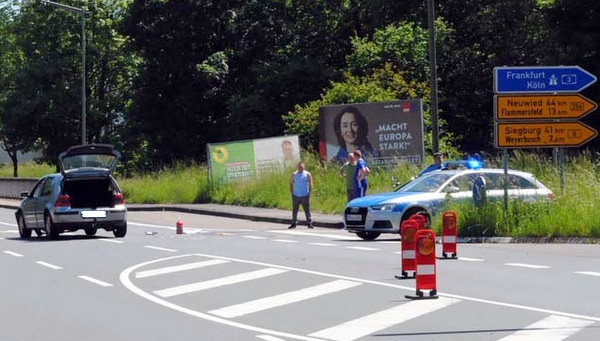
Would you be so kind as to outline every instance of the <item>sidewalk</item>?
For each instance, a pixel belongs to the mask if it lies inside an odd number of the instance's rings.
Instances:
[[[126,204],[128,211],[169,211],[208,215],[259,221],[287,224],[291,224],[291,211],[278,209],[266,208],[249,207],[230,205],[208,204]],[[326,214],[312,213],[313,224],[318,227],[333,228],[339,229],[343,227],[343,220],[341,215],[330,215]],[[11,199],[2,198],[0,201],[0,208],[17,209],[20,201]],[[300,224],[304,218],[304,213],[301,209],[298,216]]]

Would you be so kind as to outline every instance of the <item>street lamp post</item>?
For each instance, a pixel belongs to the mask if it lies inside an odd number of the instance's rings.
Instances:
[[[438,113],[437,74],[435,31],[435,23],[434,0],[428,0],[428,16],[429,38],[430,75],[431,101],[432,131],[432,152],[434,153],[439,151],[439,130]]]
[[[82,87],[81,91],[82,103],[82,114],[81,121],[82,125],[81,129],[82,139],[82,143],[83,145],[87,144],[86,131],[86,47],[85,24],[85,18],[86,12],[84,9],[51,1],[45,0],[39,0],[44,4],[51,5],[57,7],[79,14],[81,17],[81,36],[82,58],[82,67],[81,71],[82,75]]]

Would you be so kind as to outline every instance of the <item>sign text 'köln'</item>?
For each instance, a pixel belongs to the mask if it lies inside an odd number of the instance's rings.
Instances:
[[[494,93],[569,93],[578,92],[586,88],[597,81],[597,77],[578,66],[537,66],[535,67],[494,67]]]

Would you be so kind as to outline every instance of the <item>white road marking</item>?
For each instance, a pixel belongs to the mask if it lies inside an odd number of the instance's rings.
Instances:
[[[381,311],[325,329],[309,334],[309,336],[331,340],[340,341],[352,341],[392,326],[446,307],[452,304],[459,302],[459,300],[440,297],[435,300],[412,301],[386,310]]]
[[[177,252],[177,250],[165,248],[153,246],[151,246],[147,245],[143,247],[156,250],[171,252]]]
[[[248,229],[207,229],[190,227],[186,227],[185,226],[184,231],[188,229],[193,230],[198,230],[198,232],[190,232],[193,233],[197,233],[203,231],[214,231],[212,232],[221,231],[226,231],[247,232],[251,232],[254,230]],[[172,230],[176,230],[175,222],[172,226],[161,225],[157,225],[145,223],[140,223],[132,222],[128,221],[128,225],[139,226],[145,227],[158,228]]]
[[[140,268],[161,262],[168,261],[185,257],[200,257],[226,260],[239,263],[278,268],[296,272],[332,278],[349,280],[383,287],[399,289],[407,291],[414,292],[414,286],[411,287],[388,283],[369,280],[347,276],[342,276],[334,274],[298,268],[282,266],[273,264],[242,259],[205,254],[187,254],[162,258],[137,264],[130,267],[121,272],[119,278],[122,284],[128,289],[137,295],[143,298],[162,306],[194,317],[232,327],[263,334],[267,334],[284,338],[303,341],[324,341],[320,339],[254,326],[219,317],[184,307],[160,298],[139,288],[131,280],[131,274]],[[438,292],[439,297],[451,298],[468,301],[535,312],[551,315],[557,315],[596,322],[600,322],[600,318],[593,316],[576,314],[534,307],[503,302],[488,300],[472,297]],[[422,303],[425,301],[418,301]]]
[[[97,240],[107,242],[120,244],[124,243],[123,241],[115,239],[99,238],[101,239],[97,239]]]
[[[338,246],[337,244],[327,243],[309,243],[309,245],[320,246],[324,246],[328,247],[333,246]]]
[[[317,297],[340,291],[355,287],[363,283],[341,280],[335,280],[330,282],[302,289],[288,292],[247,302],[209,311],[209,313],[226,318],[233,318],[289,304],[298,302]]]
[[[294,240],[278,239],[274,239],[271,241],[275,242],[288,243],[298,243],[298,241]]]
[[[567,317],[552,315],[528,326],[527,327],[499,340],[500,341],[534,341],[538,340],[551,341],[560,341],[565,339],[576,333],[582,329],[594,323],[593,321],[569,318]]]
[[[244,238],[250,239],[261,240],[267,239],[266,237],[256,236],[249,235],[245,236],[241,236]]]
[[[360,239],[357,237],[352,237],[334,234],[325,234],[321,233],[307,232],[283,230],[268,230],[267,232],[283,234],[295,235],[302,236],[312,236],[341,240],[353,240],[355,241]]]
[[[17,257],[23,257],[23,255],[15,252],[9,251],[2,251],[5,253],[12,256]]]
[[[136,278],[143,278],[160,275],[189,270],[201,268],[216,265],[224,264],[230,262],[223,260],[214,259],[210,260],[191,263],[175,266],[160,268],[151,270],[141,271],[136,273]]]
[[[266,341],[286,341],[283,339],[279,338],[269,335],[256,335],[256,337]]]
[[[18,225],[14,223],[10,223],[0,222],[0,225],[4,225],[8,226],[15,227]]]
[[[287,270],[272,268],[267,268],[260,270],[244,273],[234,275],[211,280],[183,285],[156,291],[154,291],[155,294],[162,297],[170,297],[195,292],[223,286],[230,285],[271,276],[287,272]]]
[[[595,276],[600,277],[600,272],[594,272],[589,271],[585,272],[576,272],[574,273],[584,275]]]
[[[112,284],[96,279],[88,276],[80,275],[82,276],[77,276],[82,279],[98,285],[105,287],[109,287],[113,286]]]
[[[344,248],[350,249],[366,251],[378,251],[381,249],[375,248],[365,247],[351,246],[347,246]]]
[[[458,260],[473,262],[482,262],[486,261],[484,259],[476,258],[459,257],[458,256]]]
[[[42,261],[37,261],[36,263],[43,266],[48,267],[48,268],[56,270],[63,269],[62,267],[55,265]]]
[[[3,230],[5,231],[0,231],[0,233],[12,233],[10,234],[14,233],[18,233],[18,230]]]
[[[503,265],[511,266],[528,268],[535,269],[546,269],[551,267],[549,266],[539,265],[520,263],[506,263]]]

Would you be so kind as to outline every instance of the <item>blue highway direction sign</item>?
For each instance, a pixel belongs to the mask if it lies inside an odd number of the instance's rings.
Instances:
[[[597,77],[578,66],[551,66],[547,67],[543,66],[534,66],[530,67],[498,67],[494,68],[494,93],[566,93],[579,92],[597,81]]]

